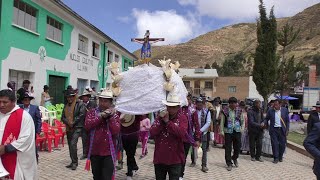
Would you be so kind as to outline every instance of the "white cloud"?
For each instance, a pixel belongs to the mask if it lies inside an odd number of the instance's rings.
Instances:
[[[117,20],[123,23],[127,23],[126,24],[130,22],[131,19],[127,16],[123,16],[121,17],[117,17]]]
[[[178,0],[179,4],[184,5],[196,5],[197,4],[197,0]]]
[[[216,18],[221,19],[226,19],[236,21],[251,20],[258,17],[258,10],[259,0],[177,0],[182,5],[194,5],[201,16],[207,16]],[[294,15],[308,7],[320,2],[320,0],[265,0],[266,7],[268,12],[273,5],[275,6],[275,13],[277,17],[283,17],[290,16]]]
[[[154,37],[165,38],[165,41],[157,43],[157,45],[174,44],[179,43],[194,36],[197,32],[199,25],[196,18],[191,15],[191,14],[186,17],[178,14],[174,10],[164,11],[159,11],[151,12],[144,10],[133,9],[133,16],[136,20],[136,28],[138,37],[143,37],[146,30],[150,30],[150,37]]]

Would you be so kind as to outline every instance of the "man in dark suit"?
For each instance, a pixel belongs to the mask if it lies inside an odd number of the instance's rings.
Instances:
[[[320,102],[319,100],[316,104],[316,106],[314,106],[316,109],[316,111],[311,112],[309,117],[308,120],[307,129],[307,133],[309,134],[313,128],[314,124],[318,122],[320,122]]]
[[[313,124],[313,128],[310,132],[306,138],[304,142],[304,146],[307,151],[314,157],[314,164],[313,169],[314,173],[317,177],[317,180],[320,180],[320,122]]]
[[[281,163],[283,160],[283,155],[285,150],[286,144],[286,136],[288,135],[289,131],[289,114],[288,109],[280,107],[280,100],[276,99],[278,100],[274,100],[274,108],[269,110],[267,114],[266,118],[262,124],[262,126],[267,125],[269,120],[270,120],[269,134],[270,134],[271,141],[274,160],[273,163],[277,164],[280,160]]]
[[[84,90],[83,94],[80,97],[79,95],[79,99],[81,99],[85,108],[83,108],[84,113],[83,111],[85,118],[87,113],[88,112],[93,108],[96,108],[97,106],[96,102],[91,100],[90,101],[91,95],[90,91]],[[83,154],[80,160],[83,160],[87,158],[88,152],[88,132],[84,129],[86,128],[82,128],[82,132],[81,134],[83,149]]]
[[[20,107],[29,113],[33,119],[36,133],[39,134],[41,133],[41,128],[42,124],[40,110],[38,106],[30,104],[31,100],[35,98],[31,96],[27,93],[26,93],[23,98],[22,103],[23,103]]]
[[[262,158],[261,160],[262,146],[263,132],[263,128],[261,125],[262,122],[263,124],[263,111],[261,108],[261,102],[260,100],[256,100],[255,99],[253,108],[248,112],[248,130],[249,138],[250,150],[251,160],[254,161],[258,161],[263,162]]]
[[[42,124],[40,111],[39,107],[34,105],[30,104],[31,100],[35,98],[31,96],[27,93],[25,93],[23,97],[22,102],[24,104],[20,105],[20,109],[21,108],[28,112],[31,116],[34,122],[35,129],[35,133],[38,134],[42,133],[41,132],[41,128]],[[38,152],[36,148],[36,157],[38,163]]]

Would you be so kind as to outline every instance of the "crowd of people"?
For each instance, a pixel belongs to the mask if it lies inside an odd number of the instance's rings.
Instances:
[[[115,178],[115,171],[123,169],[123,156],[125,151],[127,163],[127,180],[131,179],[139,169],[135,158],[138,142],[142,142],[142,150],[140,158],[144,158],[148,153],[147,145],[150,137],[155,143],[153,159],[156,180],[165,180],[168,175],[171,180],[182,180],[185,174],[186,159],[191,150],[191,162],[190,167],[195,167],[199,154],[201,158],[201,171],[205,173],[209,171],[207,154],[212,147],[220,147],[225,149],[225,156],[226,170],[229,171],[240,166],[238,159],[240,153],[250,154],[252,161],[263,162],[262,154],[272,154],[274,164],[283,162],[286,145],[286,141],[290,125],[288,109],[281,106],[281,100],[274,100],[269,103],[267,114],[263,113],[261,101],[256,100],[251,108],[234,97],[230,97],[226,106],[222,107],[222,102],[218,96],[212,100],[204,96],[194,97],[189,93],[187,97],[188,101],[188,106],[181,106],[180,97],[174,94],[170,94],[162,101],[166,109],[148,114],[136,115],[122,114],[115,110],[114,98],[112,90],[106,89],[94,95],[86,89],[81,95],[69,85],[64,94],[66,98],[61,120],[66,126],[66,131],[70,157],[70,163],[65,167],[76,171],[78,164],[77,144],[80,136],[82,140],[83,150],[80,160],[86,160],[86,170],[92,168],[93,180],[110,180]],[[2,141],[0,148],[1,160],[11,179],[36,179],[38,156],[36,152],[35,138],[41,131],[41,115],[38,107],[29,103],[34,97],[28,91],[30,82],[24,81],[23,87],[17,91],[17,96],[11,88],[0,91],[0,128],[5,129],[0,134]],[[308,136],[304,144],[307,150],[316,157],[314,169],[315,174],[319,176],[319,160],[320,103],[316,105],[317,111],[310,116],[316,118],[308,126]],[[43,100],[42,104],[48,103],[51,99],[48,92],[49,86],[44,86]]]

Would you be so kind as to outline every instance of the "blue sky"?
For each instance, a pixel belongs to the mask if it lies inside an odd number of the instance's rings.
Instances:
[[[163,37],[167,40],[158,45],[175,44],[185,42],[207,32],[232,24],[242,22],[254,22],[258,15],[258,0],[89,0],[64,0],[62,1],[87,20],[111,37],[131,52],[140,48],[139,44],[132,43],[130,39],[134,37],[141,37],[148,28],[151,32],[151,37]],[[320,0],[265,0],[266,7],[269,9],[272,5],[275,5],[275,12],[277,17],[284,17],[291,16],[310,6],[320,2]]]

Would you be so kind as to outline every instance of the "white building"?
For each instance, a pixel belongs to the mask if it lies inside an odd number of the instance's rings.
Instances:
[[[82,92],[85,86],[95,87],[98,90],[104,87],[110,83],[110,74],[107,69],[108,63],[115,61],[119,62],[121,71],[127,70],[129,66],[133,66],[133,61],[137,59],[135,56],[108,36],[73,11],[59,0],[4,0],[0,2],[1,13],[0,26],[0,38],[1,46],[0,51],[1,89],[6,88],[7,82],[12,81],[15,83],[15,90],[19,89],[22,85],[22,81],[26,79],[30,80],[34,89],[34,94],[36,98],[36,105],[40,100],[40,95],[43,90],[43,85],[49,85],[50,89],[50,94],[54,99],[54,103],[59,103],[63,102],[63,97],[62,92],[68,84]]]

